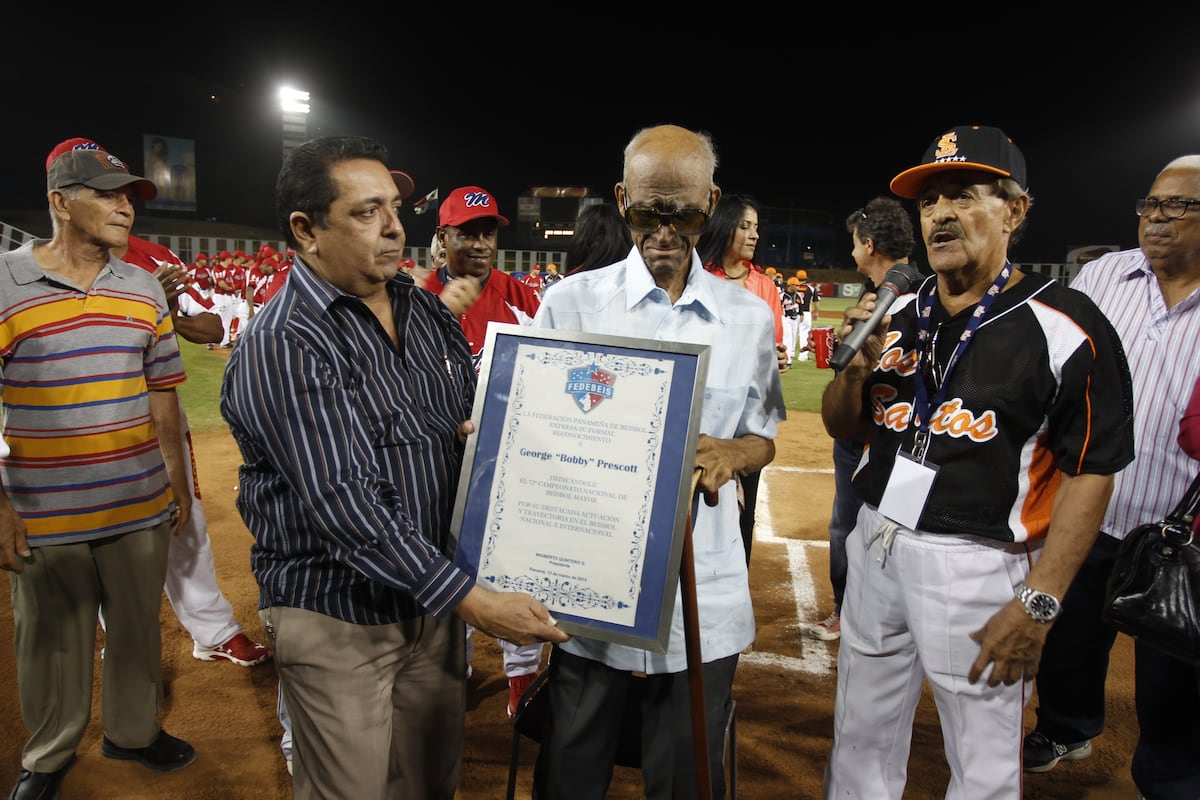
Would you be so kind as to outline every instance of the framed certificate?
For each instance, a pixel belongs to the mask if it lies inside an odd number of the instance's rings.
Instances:
[[[491,323],[488,329],[472,418],[477,432],[468,439],[452,522],[457,564],[474,575],[481,587],[528,593],[546,605],[566,633],[665,653],[674,609],[709,354],[708,346]]]

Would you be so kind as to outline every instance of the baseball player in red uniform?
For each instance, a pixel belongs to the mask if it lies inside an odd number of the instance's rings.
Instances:
[[[540,264],[534,264],[531,269],[530,273],[524,278],[522,282],[536,293],[539,298],[545,285],[545,280],[542,274]]]
[[[219,344],[224,347],[231,345],[240,297],[238,293],[244,289],[242,269],[235,265],[235,254],[223,250],[210,264],[210,270],[213,286],[211,298],[214,303],[215,311],[222,320],[223,336]]]
[[[497,254],[499,227],[509,225],[509,220],[500,213],[494,197],[484,189],[476,186],[466,186],[454,190],[440,206],[436,241],[445,254],[445,264],[426,277],[425,288],[444,296],[456,280],[471,278],[479,282],[479,294],[471,305],[459,314],[460,322],[479,371],[488,323],[493,321],[529,325],[539,306],[539,299],[533,289],[494,266]],[[535,677],[540,665],[542,644],[519,646],[501,640],[505,671],[510,687],[509,716],[514,714],[517,701]],[[473,628],[467,625],[467,661],[469,669],[473,654],[471,639]]]
[[[194,493],[191,516],[178,535],[171,537],[164,589],[169,601],[180,622],[194,639],[193,656],[201,661],[226,660],[244,666],[255,666],[270,656],[270,648],[247,637],[235,617],[233,607],[218,587],[212,550],[195,469],[195,457],[186,415],[180,400],[181,433],[188,458],[185,463]],[[130,235],[127,251],[123,254],[114,249],[113,254],[125,261],[160,276],[169,300],[176,306],[173,315],[177,334],[196,343],[218,342],[222,332],[212,301],[204,297],[186,279],[187,268],[180,258],[167,247]]]
[[[213,288],[208,256],[204,253],[198,253],[194,262],[187,269],[189,281],[204,298],[211,298]]]
[[[426,277],[424,287],[439,295],[454,278],[473,277],[480,283],[479,295],[471,305],[460,314],[460,323],[468,340],[478,368],[485,340],[487,324],[492,321],[529,325],[539,306],[539,299],[532,289],[494,266],[498,248],[498,228],[509,224],[508,219],[499,213],[495,198],[481,187],[468,186],[454,190],[439,207],[439,225],[436,236],[445,253],[446,263]]]
[[[937,136],[920,164],[895,176],[890,189],[901,197],[915,199],[933,276],[924,281],[907,304],[892,309],[822,395],[822,417],[828,432],[838,438],[869,430],[869,443],[853,484],[865,501],[847,540],[848,575],[842,611],[833,746],[825,777],[825,796],[899,800],[904,792],[915,710],[925,682],[930,685],[942,724],[950,776],[946,800],[1021,800],[1023,717],[1043,645],[1064,594],[1096,538],[1116,473],[1134,459],[1131,381],[1120,339],[1091,299],[1050,279],[1014,268],[1006,256],[1030,209],[1023,155],[1001,130],[962,125]],[[844,337],[872,316],[877,296],[870,292],[845,313]]]

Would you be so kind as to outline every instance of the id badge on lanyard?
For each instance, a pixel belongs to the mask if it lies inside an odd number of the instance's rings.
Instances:
[[[924,443],[918,443],[912,453],[899,449],[879,506],[880,513],[906,528],[916,530],[939,469],[937,465],[924,459]]]

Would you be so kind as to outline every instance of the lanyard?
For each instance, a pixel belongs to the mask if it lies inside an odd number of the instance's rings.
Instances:
[[[915,459],[923,463],[929,440],[929,431],[932,421],[931,410],[940,408],[944,400],[952,373],[990,306],[1006,285],[1012,273],[1011,262],[1007,262],[975,307],[936,386],[936,394],[930,400],[923,370],[919,369],[915,380],[914,413],[920,421],[912,452]],[[918,322],[917,365],[925,364],[927,347],[931,374],[936,370],[936,354],[934,346],[936,335],[930,336],[930,316],[937,287],[936,280],[932,289],[922,303]]]

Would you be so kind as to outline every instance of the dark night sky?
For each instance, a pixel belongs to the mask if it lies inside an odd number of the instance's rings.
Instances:
[[[384,141],[394,166],[412,173],[419,193],[474,183],[492,190],[507,215],[515,218],[517,194],[539,185],[587,186],[609,199],[620,174],[623,145],[643,125],[672,122],[711,132],[721,160],[716,179],[725,191],[753,193],[766,206],[824,211],[837,222],[886,187],[893,174],[916,163],[937,133],[956,124],[987,124],[1003,128],[1025,153],[1034,202],[1028,232],[1012,253],[1016,261],[1062,261],[1071,246],[1137,243],[1133,200],[1145,194],[1158,169],[1173,157],[1200,149],[1200,19],[1169,21],[1161,9],[1157,22],[1112,21],[1113,35],[1048,35],[1016,43],[996,42],[996,33],[925,33],[926,41],[910,40],[908,49],[874,56],[859,44],[781,53],[760,45],[717,59],[684,33],[659,31],[678,55],[666,60],[641,56],[655,50],[645,30],[626,32],[585,56],[573,47],[545,47],[554,34],[539,31],[535,44],[499,42],[500,46],[439,48],[438,42],[464,34],[456,24],[396,37],[385,20],[355,19],[356,29],[319,19],[224,18],[221,36],[194,30],[177,57],[154,58],[148,43],[139,68],[135,57],[76,49],[58,58],[45,49],[37,60],[0,55],[0,84],[12,113],[5,124],[6,159],[0,160],[0,209],[44,208],[44,156],[61,138],[91,136],[139,168],[142,132],[196,140],[199,216],[273,228],[273,183],[281,160],[281,126],[273,92],[284,82],[313,92],[309,134],[358,132]],[[407,220],[410,245],[427,242],[432,216]],[[495,44],[495,31],[479,31]]]

